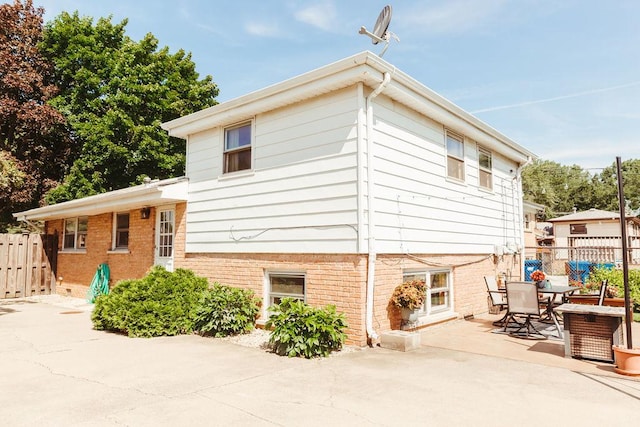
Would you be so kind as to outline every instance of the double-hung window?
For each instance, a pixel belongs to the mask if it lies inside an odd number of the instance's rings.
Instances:
[[[479,186],[483,188],[491,190],[493,189],[492,170],[492,157],[491,152],[481,148],[478,149],[479,182]]]
[[[452,309],[451,292],[451,275],[449,270],[431,270],[427,271],[419,271],[405,272],[403,275],[403,282],[416,280],[423,281],[427,284],[427,297],[423,305],[420,310],[421,314],[426,315],[432,315],[444,312],[448,312]]]
[[[464,182],[465,174],[464,149],[464,138],[448,131],[446,131],[447,166],[447,176]]]
[[[268,273],[268,297],[269,305],[279,304],[283,298],[292,298],[305,301],[306,281],[305,273]]]
[[[63,249],[69,250],[84,249],[86,248],[86,239],[88,227],[88,217],[83,217],[71,218],[65,219],[64,230]]]
[[[128,212],[126,213],[116,213],[114,216],[114,235],[113,248],[117,250],[120,249],[127,249],[129,240],[129,221],[130,217]]]
[[[251,142],[252,144],[252,124],[250,122],[225,129],[224,166],[224,173],[229,173],[244,170],[251,169],[252,157]]]

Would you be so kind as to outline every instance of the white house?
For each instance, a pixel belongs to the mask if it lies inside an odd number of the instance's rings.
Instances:
[[[360,343],[377,339],[379,332],[399,327],[399,318],[388,302],[394,287],[409,278],[423,278],[429,286],[427,301],[421,312],[420,326],[487,311],[483,276],[510,269],[513,277],[522,272],[523,214],[520,169],[535,155],[369,51],[363,52],[266,88],[163,124],[169,134],[187,140],[188,199],[183,241],[177,236],[175,266],[190,268],[214,281],[251,288],[264,298],[263,310],[286,295],[300,298],[314,305],[334,304],[348,316],[350,341]]]
[[[347,316],[349,342],[362,345],[376,341],[381,332],[402,327],[398,311],[388,302],[395,287],[406,280],[418,278],[428,283],[427,298],[416,327],[487,312],[484,276],[507,272],[511,278],[521,276],[524,252],[523,208],[520,171],[535,155],[369,51],[363,52],[266,88],[163,124],[169,134],[187,140],[186,180],[164,181],[14,214],[24,220],[45,220],[47,233],[59,235],[58,292],[78,295],[88,286],[98,262],[109,262],[114,278],[139,277],[153,263],[191,269],[213,281],[252,289],[263,298],[263,321],[270,305],[289,295],[317,306],[332,304]]]

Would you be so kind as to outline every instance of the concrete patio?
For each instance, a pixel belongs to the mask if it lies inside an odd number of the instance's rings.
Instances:
[[[85,426],[204,425],[339,425],[360,426],[431,425],[439,426],[500,425],[539,426],[550,422],[559,425],[635,425],[640,407],[640,382],[613,374],[608,365],[563,358],[560,343],[518,340],[489,332],[491,318],[452,322],[422,331],[422,347],[406,353],[380,348],[368,348],[311,360],[283,358],[256,348],[243,347],[225,340],[188,336],[135,339],[91,329],[90,306],[81,300],[36,298],[23,300],[0,300],[0,417],[3,425]]]

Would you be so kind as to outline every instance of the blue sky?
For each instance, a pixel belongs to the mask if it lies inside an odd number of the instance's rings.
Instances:
[[[45,22],[66,11],[96,18],[112,15],[114,23],[128,17],[127,34],[138,41],[149,31],[173,52],[181,48],[190,53],[201,76],[212,75],[220,90],[219,102],[229,100],[365,50],[377,53],[382,49],[357,32],[362,25],[372,29],[379,12],[388,3],[394,8],[390,29],[400,38],[400,42],[392,41],[384,59],[545,159],[594,170],[611,165],[617,157],[640,159],[640,30],[640,2],[636,0],[400,0],[396,1],[328,0],[239,0],[234,2],[218,0],[34,0],[34,5],[45,7]]]

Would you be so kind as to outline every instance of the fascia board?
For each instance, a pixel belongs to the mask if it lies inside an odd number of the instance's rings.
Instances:
[[[143,185],[101,194],[84,198],[47,206],[13,214],[15,218],[22,221],[27,220],[33,221],[42,220],[50,220],[80,216],[97,215],[102,213],[124,211],[147,206],[156,206],[164,204],[182,202],[187,201],[188,187],[188,181],[184,180],[170,185],[151,185],[147,187]]]

